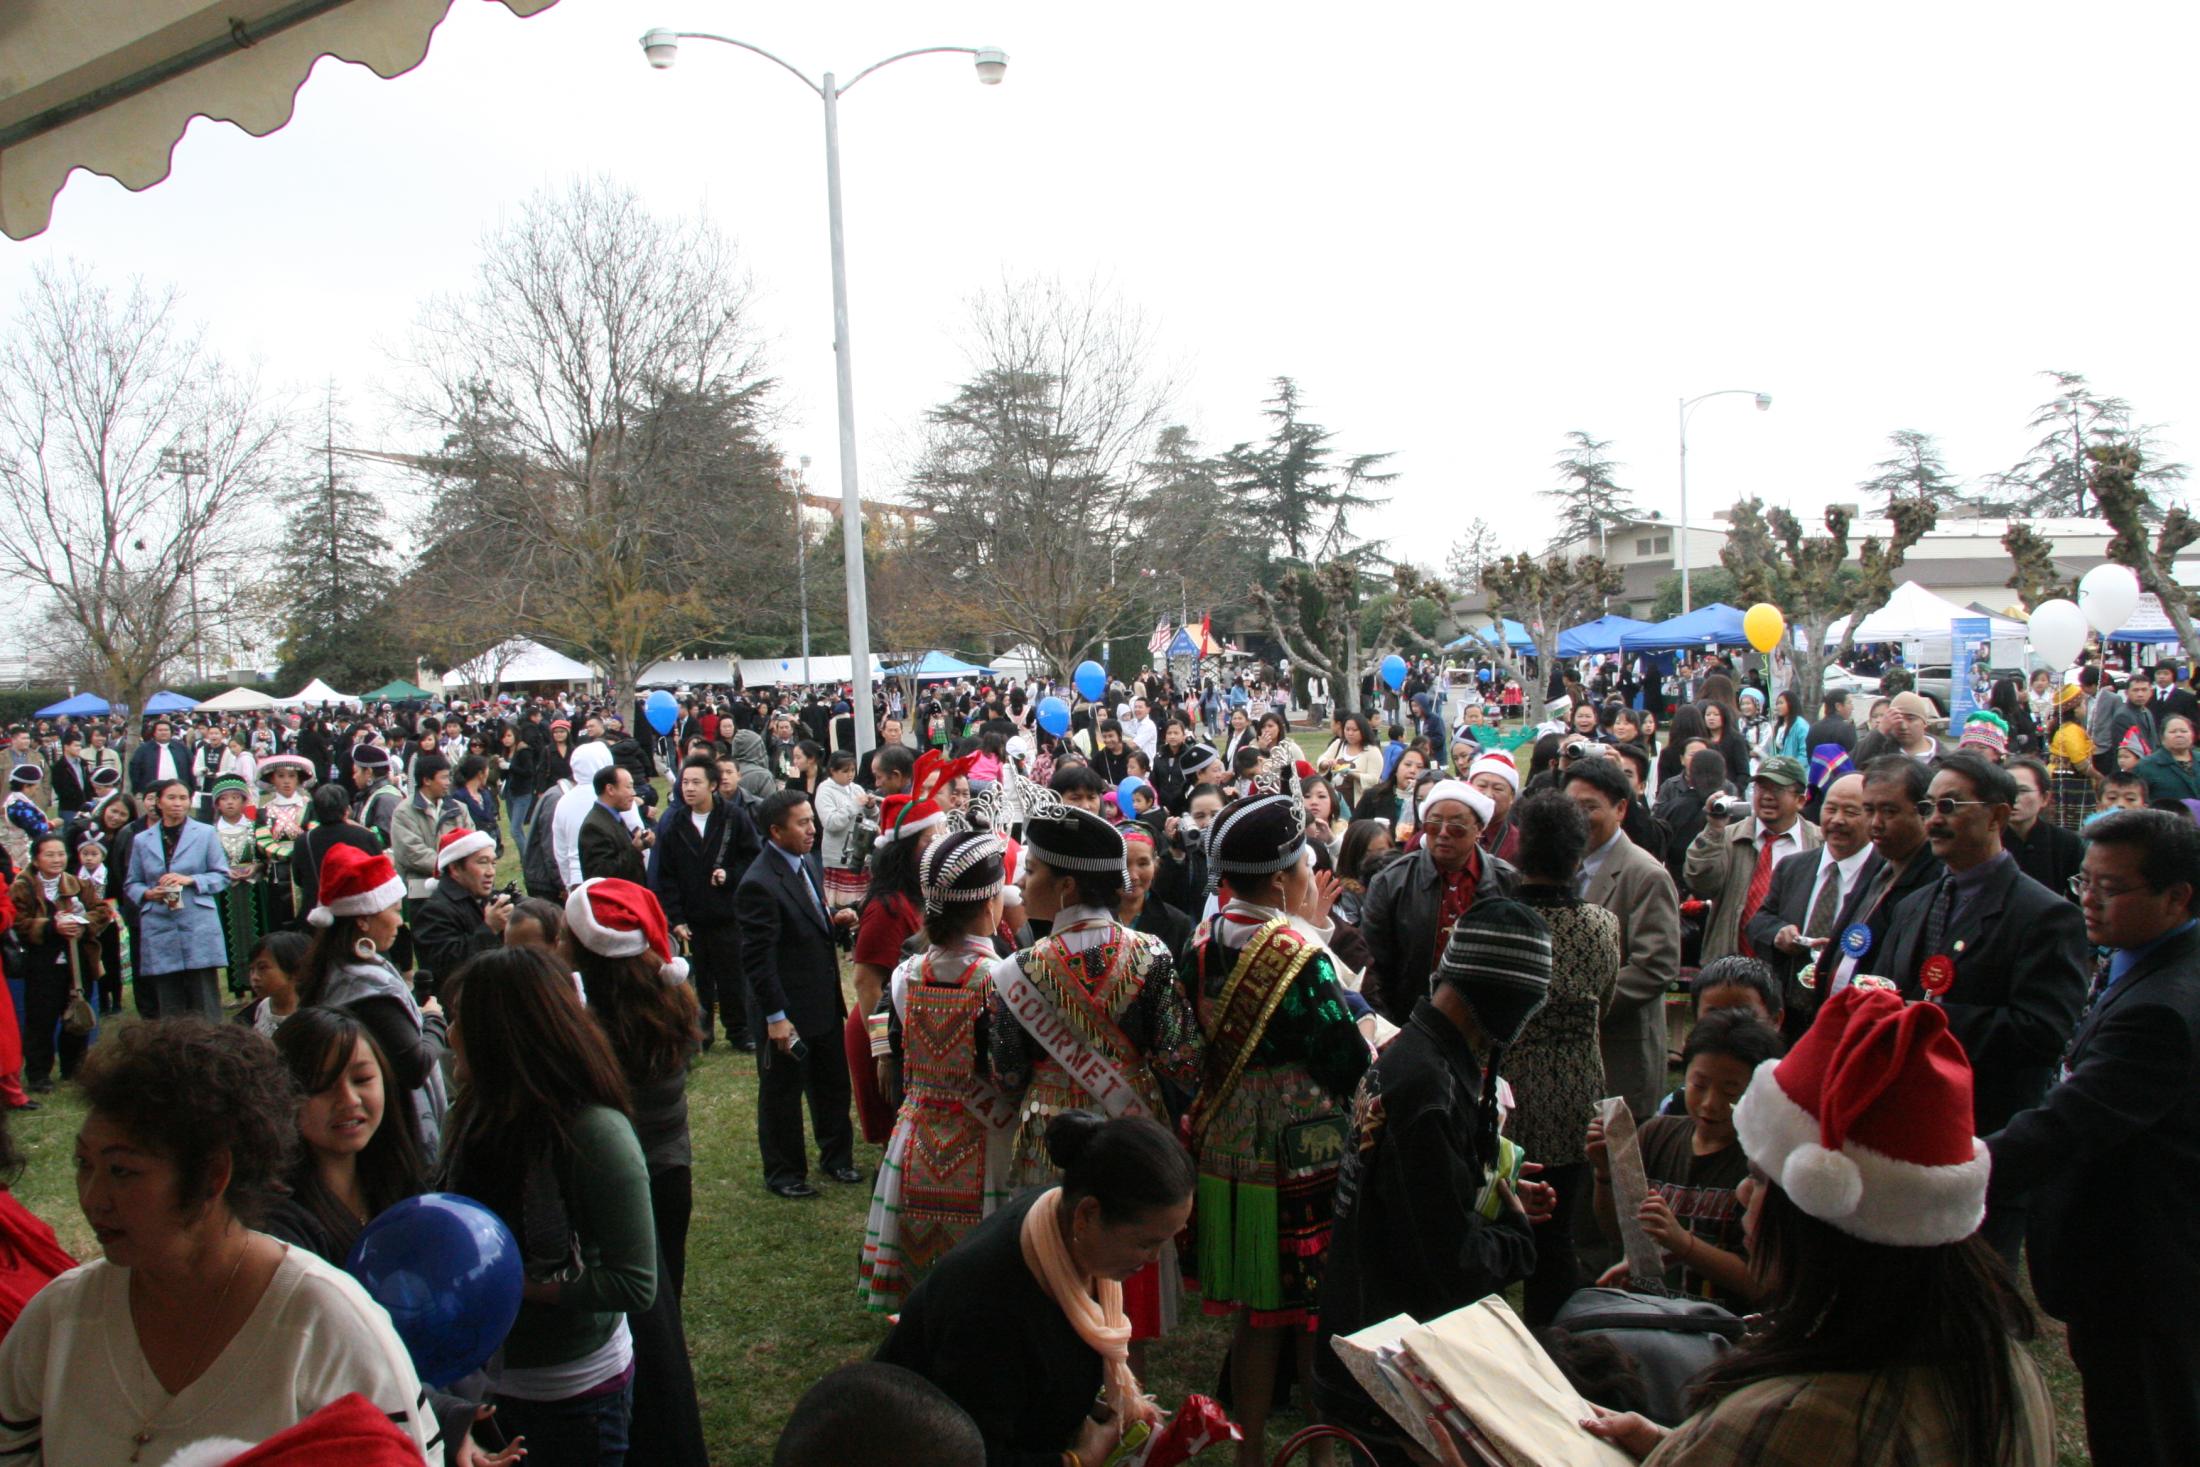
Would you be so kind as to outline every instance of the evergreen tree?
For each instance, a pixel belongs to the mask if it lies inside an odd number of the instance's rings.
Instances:
[[[1222,461],[1223,486],[1249,515],[1274,529],[1289,560],[1304,563],[1349,548],[1342,530],[1352,513],[1384,502],[1364,491],[1397,478],[1395,472],[1381,469],[1391,453],[1362,454],[1336,461],[1332,431],[1302,418],[1300,393],[1293,378],[1277,377],[1262,413],[1272,425],[1269,435],[1259,443],[1241,443],[1228,450]]]
[[[1911,429],[1901,429],[1888,435],[1895,453],[1873,466],[1880,472],[1857,487],[1865,493],[1884,496],[1884,509],[1891,512],[1893,505],[1904,499],[1946,504],[1962,497],[1960,483],[1947,469],[1935,435]]]
[[[291,533],[276,558],[283,610],[278,652],[285,684],[318,677],[338,688],[356,690],[376,686],[412,668],[393,626],[391,599],[395,584],[389,543],[378,530],[382,509],[378,500],[337,467],[333,395],[326,405],[321,473],[295,484]]]
[[[1611,442],[1597,440],[1581,429],[1567,433],[1569,452],[1553,465],[1562,482],[1560,487],[1543,491],[1543,495],[1560,505],[1559,518],[1550,548],[1557,551],[1573,545],[1592,546],[1601,558],[1608,532],[1640,518],[1640,511],[1630,501],[1629,492],[1618,485],[1613,475],[1620,465],[1606,454]]]
[[[2025,513],[2036,516],[2085,516],[2099,508],[2089,497],[2094,466],[2091,450],[2129,445],[2137,450],[2143,511],[2151,521],[2161,517],[2157,502],[2188,476],[2188,466],[2165,460],[2156,453],[2153,429],[2133,423],[2131,405],[2124,399],[2099,393],[2081,373],[2051,370],[2040,374],[2053,379],[2057,393],[2034,409],[2026,428],[2043,434],[2024,459],[2003,476]]]

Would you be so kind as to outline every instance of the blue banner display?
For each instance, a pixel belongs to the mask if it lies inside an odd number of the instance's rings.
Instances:
[[[1949,730],[1952,737],[1958,738],[1970,715],[1985,706],[1982,681],[1991,667],[1991,620],[1985,617],[1954,618],[1951,623],[1951,684],[1949,700]]]

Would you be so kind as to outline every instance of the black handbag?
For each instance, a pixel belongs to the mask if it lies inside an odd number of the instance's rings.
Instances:
[[[1646,1395],[1643,1414],[1662,1425],[1676,1426],[1690,1414],[1686,1399],[1688,1382],[1724,1355],[1744,1336],[1746,1321],[1717,1304],[1704,1299],[1666,1296],[1614,1288],[1588,1287],[1576,1291],[1559,1310],[1551,1323],[1571,1336],[1606,1338],[1633,1363]]]

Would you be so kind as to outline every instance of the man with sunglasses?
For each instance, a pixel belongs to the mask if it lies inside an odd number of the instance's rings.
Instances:
[[[1419,849],[1381,869],[1369,884],[1362,906],[1361,930],[1370,951],[1364,996],[1396,1024],[1408,1023],[1416,1003],[1430,994],[1434,975],[1452,925],[1479,900],[1513,896],[1518,874],[1510,864],[1480,849],[1479,837],[1495,810],[1490,798],[1462,780],[1444,779],[1430,788],[1419,807]]]
[[[1894,915],[1884,963],[1864,970],[1892,980],[1907,999],[1940,1003],[1974,1070],[1974,1135],[1990,1135],[2044,1097],[2085,1002],[2090,960],[2083,919],[2070,901],[2023,874],[2001,839],[2016,799],[2015,781],[2007,771],[1975,754],[1957,753],[1939,761],[1922,810],[1928,844],[1947,870],[1938,882],[1906,899]],[[1988,1218],[1983,1235],[2012,1261],[2022,1237],[2022,1213],[2013,1208]]]

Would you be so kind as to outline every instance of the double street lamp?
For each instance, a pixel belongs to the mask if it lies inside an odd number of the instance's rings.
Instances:
[[[857,759],[864,760],[874,747],[863,524],[856,452],[840,176],[837,106],[840,97],[864,78],[890,64],[914,56],[945,53],[970,55],[980,84],[997,85],[1005,75],[1007,56],[1000,48],[930,47],[898,53],[865,68],[843,85],[828,71],[816,82],[785,60],[755,45],[726,36],[659,28],[648,31],[640,40],[650,66],[666,70],[674,64],[682,40],[709,41],[734,46],[764,57],[794,76],[822,100],[824,115],[844,539],[853,709]]]
[[[1686,435],[1689,416],[1697,405],[1711,398],[1728,395],[1748,395],[1754,398],[1756,408],[1761,412],[1769,410],[1773,400],[1769,393],[1748,389],[1724,389],[1690,398],[1682,398],[1679,403],[1679,503],[1681,523],[1679,527],[1679,564],[1683,615],[1692,610],[1689,552],[1689,530],[1687,500],[1687,454]]]

